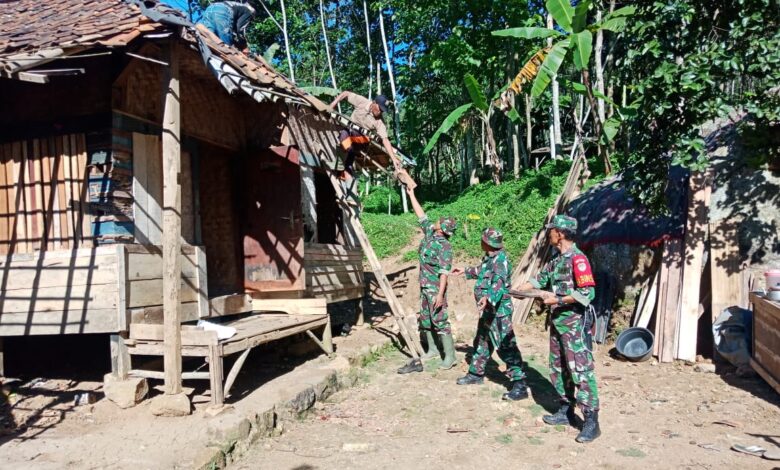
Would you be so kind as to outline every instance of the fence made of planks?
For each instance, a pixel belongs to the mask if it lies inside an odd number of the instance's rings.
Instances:
[[[90,219],[87,215],[88,186],[87,155],[84,133],[0,144],[0,254],[17,253],[29,253],[39,250],[52,250],[92,246]]]

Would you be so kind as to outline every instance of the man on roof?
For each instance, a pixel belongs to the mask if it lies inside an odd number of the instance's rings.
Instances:
[[[382,141],[384,149],[391,158],[396,169],[400,169],[400,162],[388,138],[387,129],[382,118],[384,113],[388,111],[387,105],[389,100],[383,95],[377,95],[373,101],[349,91],[342,91],[329,106],[334,110],[337,104],[344,99],[355,108],[349,118],[360,126],[376,133]],[[368,147],[370,139],[358,131],[350,129],[341,131],[339,138],[340,143],[346,154],[344,162],[344,171],[339,175],[342,180],[347,179],[347,174],[354,177],[354,162],[358,153]]]
[[[255,15],[255,9],[247,3],[236,1],[222,1],[212,3],[205,9],[199,22],[209,29],[216,35],[227,45],[236,47],[243,50],[246,46],[246,31],[252,19]]]

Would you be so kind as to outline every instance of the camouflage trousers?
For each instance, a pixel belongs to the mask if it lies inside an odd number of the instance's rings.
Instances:
[[[486,365],[495,349],[500,359],[506,363],[505,375],[512,381],[524,380],[526,376],[522,368],[522,357],[518,347],[512,325],[512,314],[511,300],[505,298],[495,310],[489,305],[483,312],[480,317],[476,334],[473,344],[474,351],[468,373],[479,376],[484,376]]]
[[[557,312],[553,314],[550,332],[550,379],[559,396],[561,403],[573,405],[575,402],[583,409],[599,410],[599,400],[592,353],[587,349],[583,337],[583,315],[570,311],[568,312]]]
[[[418,316],[418,322],[420,330],[430,330],[435,333],[444,334],[451,334],[451,326],[449,321],[447,308],[448,304],[446,295],[445,293],[443,305],[436,309],[434,307],[439,291],[438,289],[421,289],[421,307]]]

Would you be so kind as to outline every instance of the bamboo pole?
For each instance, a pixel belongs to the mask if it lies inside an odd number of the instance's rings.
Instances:
[[[165,103],[162,130],[163,178],[163,289],[164,331],[164,368],[166,393],[172,395],[182,393],[182,367],[180,322],[181,314],[180,292],[181,276],[181,187],[179,180],[181,165],[179,55],[175,38],[168,44],[169,66],[165,70]]]

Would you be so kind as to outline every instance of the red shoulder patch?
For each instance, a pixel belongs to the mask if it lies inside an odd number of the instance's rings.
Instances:
[[[577,287],[593,287],[596,285],[589,261],[587,259],[583,254],[579,254],[572,257],[573,274]]]

